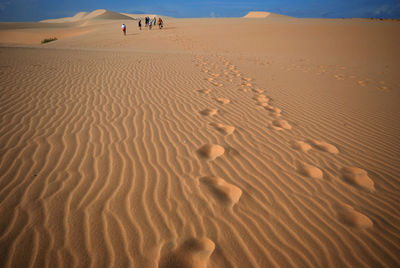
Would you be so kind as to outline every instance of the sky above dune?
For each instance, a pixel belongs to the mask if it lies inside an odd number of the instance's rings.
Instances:
[[[132,1],[116,0],[112,1],[98,0],[87,0],[83,1],[79,0],[60,1],[48,0],[0,0],[0,21],[40,21],[38,20],[72,16],[78,12],[83,11],[92,11],[98,9],[106,9],[119,12],[136,13],[153,13],[176,17],[239,17],[243,16],[250,11],[267,11],[297,17],[326,18],[372,17],[381,18],[400,18],[400,0],[281,0],[252,0],[248,1],[238,0],[226,0],[208,1],[178,0],[162,1],[158,0],[148,1]]]

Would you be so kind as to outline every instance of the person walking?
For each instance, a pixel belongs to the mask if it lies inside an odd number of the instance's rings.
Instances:
[[[152,20],[150,20],[149,23],[149,30],[153,29],[152,28]]]
[[[121,28],[125,36],[126,36],[126,25],[124,24],[122,24]]]
[[[162,29],[163,25],[163,19],[162,21],[161,16],[158,21],[159,29]]]
[[[140,18],[138,24],[139,30],[141,30],[142,24]]]

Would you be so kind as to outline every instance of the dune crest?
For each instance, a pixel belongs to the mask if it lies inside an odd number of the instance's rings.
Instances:
[[[72,22],[76,22],[88,20],[132,20],[133,18],[129,16],[116,12],[103,9],[99,9],[91,12],[80,12],[75,15],[72,17],[67,17],[63,18],[55,19],[42,20],[41,22],[46,23],[59,23]]]
[[[250,11],[252,12],[248,12],[243,18],[253,19],[251,18],[257,19],[261,19],[265,18],[270,19],[279,19],[294,18],[289,16],[274,13],[270,12],[260,11]]]
[[[245,15],[244,18],[265,18],[271,15],[271,12],[255,11],[250,11],[252,12],[247,12],[249,13]]]

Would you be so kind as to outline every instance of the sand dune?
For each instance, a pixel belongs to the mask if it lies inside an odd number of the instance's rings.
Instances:
[[[120,13],[102,9],[100,9],[90,12],[80,12],[73,16],[74,17],[69,17],[57,19],[53,19],[43,20],[40,22],[45,23],[59,23],[72,22],[76,22],[86,20],[129,20],[134,19],[130,16],[126,15]]]
[[[250,11],[252,12],[248,12],[243,18],[253,18],[258,19],[262,18],[275,19],[279,18],[284,19],[288,19],[293,18],[288,16],[287,16],[270,12],[260,11]]]
[[[399,24],[395,22],[340,20],[272,20],[235,18],[225,19],[167,19],[165,29],[137,29],[137,21],[121,19],[108,12],[76,14],[75,22],[24,24],[0,24],[0,145],[0,267],[338,267],[398,267],[400,263],[400,146],[399,105],[400,87]],[[22,42],[31,35],[48,37],[59,32],[67,35],[47,44]],[[128,33],[125,37],[120,30],[121,21],[127,24]]]
[[[271,13],[269,12],[256,11],[252,11],[250,12],[243,17],[246,18],[265,18],[271,15]]]

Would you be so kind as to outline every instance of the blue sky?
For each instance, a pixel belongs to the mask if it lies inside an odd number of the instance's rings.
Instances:
[[[98,9],[106,9],[119,12],[136,13],[155,13],[175,17],[239,17],[244,15],[249,11],[268,11],[291,16],[300,17],[325,18],[360,17],[400,18],[400,0],[252,0],[248,1],[238,0],[217,0],[213,1],[189,0],[165,0],[133,1],[115,0],[111,1],[99,0],[71,0],[67,1],[47,0],[0,0],[0,21],[38,21],[44,19],[72,16],[78,12],[83,11],[92,11]]]

